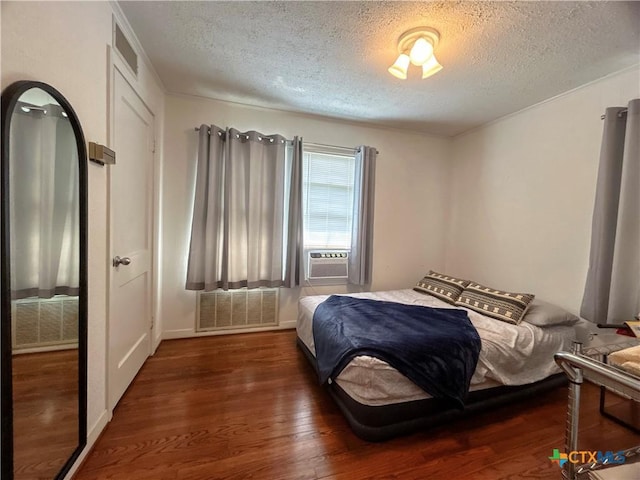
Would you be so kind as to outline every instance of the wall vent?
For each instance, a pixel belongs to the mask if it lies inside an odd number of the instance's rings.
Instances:
[[[199,293],[198,298],[197,331],[209,331],[231,329],[252,328],[266,326],[276,326],[278,322],[278,289],[266,289],[245,289]]]
[[[78,338],[78,297],[58,296],[48,299],[32,298],[14,301],[11,305],[12,311],[12,348],[16,350],[77,344]]]
[[[117,23],[115,25],[114,44],[116,49],[137,77],[138,69],[138,57],[134,49]]]

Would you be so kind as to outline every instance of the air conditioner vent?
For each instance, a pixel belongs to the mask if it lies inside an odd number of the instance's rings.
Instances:
[[[345,251],[310,251],[308,254],[308,267],[307,271],[309,280],[324,279],[346,279],[348,276],[348,258],[349,252]]]
[[[122,57],[128,65],[136,76],[138,72],[138,57],[134,49],[117,23],[116,22],[115,28],[114,43],[116,50],[120,53]]]

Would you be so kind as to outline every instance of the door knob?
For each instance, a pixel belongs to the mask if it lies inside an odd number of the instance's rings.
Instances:
[[[115,256],[112,263],[114,267],[119,267],[117,266],[122,265],[126,266],[130,264],[131,263],[131,259],[129,257],[125,257]]]

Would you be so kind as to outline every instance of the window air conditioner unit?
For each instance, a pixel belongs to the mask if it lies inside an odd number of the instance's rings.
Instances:
[[[309,280],[331,279],[332,280],[344,279],[348,278],[348,251],[308,251],[308,267],[307,271]]]

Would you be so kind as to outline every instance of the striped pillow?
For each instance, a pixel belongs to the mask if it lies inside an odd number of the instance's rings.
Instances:
[[[517,325],[525,314],[529,306],[535,295],[531,294],[513,293],[497,290],[475,283],[470,283],[461,294],[455,304],[478,312],[484,315]]]
[[[435,272],[431,270],[422,280],[420,280],[414,288],[414,290],[434,296],[450,304],[454,304],[464,289],[470,282]]]

